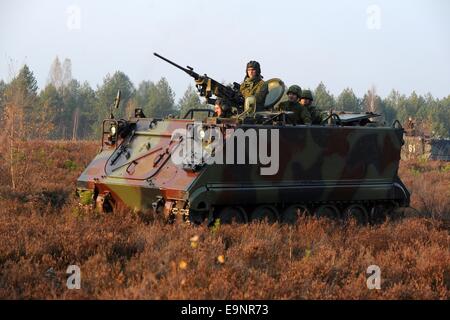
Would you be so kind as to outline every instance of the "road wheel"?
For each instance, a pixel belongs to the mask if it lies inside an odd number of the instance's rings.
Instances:
[[[323,205],[319,207],[318,207],[316,211],[316,215],[319,219],[320,218],[337,219],[340,218],[340,214],[339,210],[336,206],[332,205]]]
[[[230,206],[228,206],[221,209],[216,216],[216,219],[220,219],[220,223],[223,224],[231,224],[232,222],[239,223],[245,223],[248,221],[247,216],[245,211],[242,207],[238,206],[234,207]]]
[[[288,224],[295,224],[300,216],[306,216],[310,214],[308,209],[306,206],[300,205],[292,205],[290,206],[284,210],[281,216],[282,222]]]
[[[387,218],[387,214],[390,209],[386,207],[387,206],[380,204],[379,204],[372,206],[370,209],[370,215],[369,219],[372,224],[381,224],[385,222]]]
[[[274,223],[279,220],[279,215],[278,211],[274,206],[268,205],[263,205],[256,207],[252,212],[250,216],[250,221],[262,221],[266,220],[266,218],[269,223]]]
[[[347,220],[354,219],[358,222],[357,223],[362,225],[367,224],[368,220],[368,215],[367,211],[364,206],[357,204],[352,204],[345,209],[344,214],[344,218]]]

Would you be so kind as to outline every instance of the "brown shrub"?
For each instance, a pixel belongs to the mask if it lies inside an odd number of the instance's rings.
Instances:
[[[366,299],[450,299],[450,230],[438,218],[449,214],[448,191],[449,173],[443,169],[445,164],[402,163],[400,175],[412,192],[412,204],[426,217],[406,219],[374,226],[359,226],[354,223],[344,225],[314,218],[303,218],[294,226],[274,224],[224,225],[215,230],[204,226],[194,227],[179,224],[167,225],[150,217],[126,212],[111,215],[80,211],[73,196],[74,182],[97,149],[94,143],[34,142],[27,146],[27,183],[16,190],[3,186],[0,190],[0,298],[85,299]],[[81,268],[81,290],[67,290],[65,269],[74,263]],[[381,268],[382,290],[368,290],[366,269],[371,265],[377,265]],[[198,240],[192,246],[192,236],[198,236]]]
[[[407,186],[412,195],[411,200],[411,206],[415,208],[424,216],[442,219],[450,220],[450,163],[434,161],[425,162],[411,161],[406,161],[401,163],[399,173],[404,182]]]

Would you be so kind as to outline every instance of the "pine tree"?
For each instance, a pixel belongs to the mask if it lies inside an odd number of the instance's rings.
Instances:
[[[120,71],[116,71],[113,75],[107,74],[101,86],[99,86],[96,92],[96,102],[94,108],[94,112],[97,118],[92,128],[97,134],[101,131],[100,127],[103,120],[109,116],[110,108],[114,101],[118,90],[121,90],[121,102],[118,110],[113,110],[115,117],[120,118],[125,116],[125,108],[127,105],[129,100],[135,96],[135,88],[127,75]]]
[[[150,85],[148,93],[148,100],[147,104],[144,109],[147,116],[154,117],[164,117],[170,114],[175,114],[177,110],[175,108],[174,101],[175,95],[173,91],[165,78],[163,77],[154,86]]]
[[[314,103],[318,108],[323,110],[327,110],[331,109],[335,107],[335,101],[333,95],[328,92],[323,82],[320,82],[320,83],[314,92]]]
[[[148,81],[142,81],[139,85],[137,90],[136,91],[136,100],[137,106],[141,107],[142,108],[148,104],[149,100],[149,94],[151,90],[151,88],[155,86],[154,82]]]
[[[353,112],[361,112],[360,100],[357,98],[352,89],[348,88],[347,88],[343,90],[343,91],[338,97],[336,105],[336,110],[342,111]]]
[[[97,116],[93,111],[96,101],[95,91],[91,88],[88,82],[84,82],[81,86],[79,86],[76,93],[77,97],[77,107],[74,112],[72,120],[73,120],[72,129],[72,138],[79,139],[85,139],[93,137],[94,133],[92,129],[97,120]],[[74,129],[76,133],[74,138],[73,134]],[[74,123],[77,123],[76,129],[75,127]],[[75,116],[77,118],[75,121]]]
[[[22,140],[32,131],[31,124],[39,125],[33,121],[34,117],[38,107],[37,102],[37,92],[38,88],[36,80],[33,73],[26,64],[24,65],[16,76],[7,87],[5,91],[5,107],[9,108],[8,112],[10,112],[13,108],[19,117],[15,117],[18,122],[16,127],[21,129],[20,135]],[[24,122],[28,123],[28,126],[24,127]]]
[[[63,101],[61,96],[57,89],[51,84],[48,84],[44,90],[40,92],[38,106],[35,111],[33,116],[33,120],[39,124],[35,129],[33,136],[36,138],[51,138],[55,139],[61,137],[56,130],[54,132],[54,128],[58,126],[59,122],[63,109]],[[56,122],[53,120],[56,119]]]
[[[199,97],[197,93],[192,86],[193,85],[189,85],[183,96],[179,101],[178,106],[178,112],[181,119],[190,109],[192,109],[196,108],[196,109],[208,107],[201,103],[201,102]]]
[[[14,189],[19,185],[23,185],[22,183],[25,175],[17,169],[17,155],[27,155],[21,150],[19,141],[31,138],[35,132],[39,127],[40,123],[34,121],[36,114],[35,110],[37,97],[37,82],[32,72],[25,64],[21,69],[18,74],[5,89],[3,115],[3,121],[2,130],[0,133],[0,146],[2,149],[2,160],[9,168],[9,174],[12,188]]]

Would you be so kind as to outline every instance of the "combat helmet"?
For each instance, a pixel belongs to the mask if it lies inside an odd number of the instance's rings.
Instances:
[[[250,68],[254,68],[257,72],[259,76],[261,73],[261,68],[259,62],[255,61],[252,60],[247,63],[246,69],[246,73],[247,75],[247,70]]]
[[[309,90],[303,90],[301,94],[300,99],[308,99],[312,101],[314,100],[313,97],[312,92]]]
[[[300,98],[302,94],[302,90],[300,86],[296,85],[291,85],[288,90],[286,94],[292,93],[297,95],[298,98]]]

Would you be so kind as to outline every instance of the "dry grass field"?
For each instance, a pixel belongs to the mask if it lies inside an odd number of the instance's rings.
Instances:
[[[14,156],[16,189],[12,190],[10,170],[3,160],[0,169],[0,299],[284,299],[450,299],[450,164],[435,162],[405,162],[401,164],[400,175],[412,194],[412,206],[417,209],[417,215],[397,221],[390,221],[377,225],[361,226],[312,218],[303,218],[294,226],[276,224],[224,225],[212,228],[187,226],[182,224],[168,225],[153,216],[123,212],[111,215],[80,210],[74,194],[76,178],[97,151],[99,144],[92,142],[58,142],[35,141],[22,144]],[[68,290],[66,270],[69,265],[78,265],[81,269],[81,290]],[[366,268],[371,265],[378,265],[381,269],[381,290],[368,290]]]

